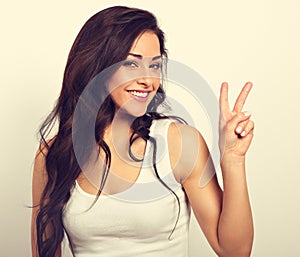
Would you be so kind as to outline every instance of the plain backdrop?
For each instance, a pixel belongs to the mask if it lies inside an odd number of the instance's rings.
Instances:
[[[299,256],[300,248],[300,208],[299,203],[300,157],[299,153],[300,135],[299,107],[300,87],[300,2],[296,0],[252,0],[204,1],[200,0],[168,1],[133,0],[123,1],[88,1],[68,0],[40,1],[1,1],[0,30],[1,41],[0,54],[1,82],[0,100],[1,124],[0,128],[1,160],[0,198],[1,202],[0,223],[0,257],[30,257],[30,210],[27,206],[31,204],[31,179],[34,155],[38,145],[36,134],[39,125],[51,109],[60,91],[64,66],[71,45],[84,22],[93,14],[106,7],[114,5],[127,5],[147,9],[155,14],[167,36],[167,46],[170,58],[183,62],[197,71],[205,78],[218,97],[221,81],[228,81],[230,88],[230,100],[232,104],[245,81],[252,81],[254,86],[244,109],[250,111],[256,124],[254,140],[247,157],[247,175],[255,225],[255,238],[252,256],[291,257]],[[215,256],[193,218],[191,223],[190,236],[190,257]]]

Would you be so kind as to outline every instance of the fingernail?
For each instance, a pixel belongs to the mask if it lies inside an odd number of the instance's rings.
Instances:
[[[246,117],[250,116],[252,114],[250,112],[246,111],[244,112],[243,112]]]
[[[246,91],[249,92],[250,91],[252,87],[252,83],[250,82],[248,82],[247,85]]]
[[[246,134],[246,131],[244,131],[240,134],[243,138]]]
[[[243,128],[240,126],[239,125],[236,129],[236,131],[238,134],[241,133]]]

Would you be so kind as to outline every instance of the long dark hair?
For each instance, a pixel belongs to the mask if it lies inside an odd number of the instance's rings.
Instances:
[[[143,32],[150,31],[156,34],[159,40],[161,56],[167,57],[164,34],[158,26],[156,18],[148,11],[120,6],[105,9],[92,16],[84,25],[75,40],[69,54],[66,66],[60,95],[53,110],[41,126],[40,130],[41,144],[48,149],[45,157],[48,180],[42,195],[36,220],[38,253],[40,257],[53,257],[63,239],[64,231],[62,220],[63,208],[70,198],[70,191],[81,170],[75,155],[72,140],[72,124],[76,105],[80,96],[87,85],[97,74],[116,63],[122,61],[126,58],[135,39]],[[153,120],[166,118],[166,116],[158,113],[157,109],[164,101],[166,96],[161,84],[156,95],[148,106],[146,114],[135,119],[131,127],[133,131],[130,140],[130,146],[138,136],[149,141],[156,147],[155,139],[149,136],[149,129]],[[107,96],[99,109],[95,125],[95,135],[96,143],[104,150],[106,157],[106,165],[98,195],[100,194],[109,170],[111,158],[110,149],[103,139],[105,129],[113,120],[115,112],[115,107],[111,97]],[[153,159],[153,166],[158,179],[174,194],[179,204],[178,196],[159,178],[155,163],[156,150],[154,148]],[[57,120],[58,122],[58,130],[55,136],[49,142],[47,138]],[[177,223],[180,211],[180,203],[179,208]]]

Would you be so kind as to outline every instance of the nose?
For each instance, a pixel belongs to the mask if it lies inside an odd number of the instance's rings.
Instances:
[[[153,78],[152,78],[149,76],[144,76],[142,77],[137,79],[137,83],[145,88],[147,88],[153,86]]]

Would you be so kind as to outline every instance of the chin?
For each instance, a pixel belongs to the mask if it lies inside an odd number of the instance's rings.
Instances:
[[[147,110],[147,108],[142,109],[140,108],[135,108],[137,109],[130,110],[126,110],[126,111],[128,114],[129,115],[136,118],[143,116],[146,112]]]
[[[148,106],[150,103],[151,102],[149,98],[149,101],[142,103],[137,101],[131,100],[133,101],[129,101],[125,104],[119,107],[117,112],[120,113],[117,115],[126,116],[130,116],[135,118],[143,116],[147,111]]]
[[[128,106],[125,108],[119,108],[119,109],[116,114],[116,116],[123,117],[133,118],[137,118],[143,116],[147,111],[147,106],[144,106],[146,107],[135,105],[137,106],[131,106],[131,108],[127,108],[130,106]]]

